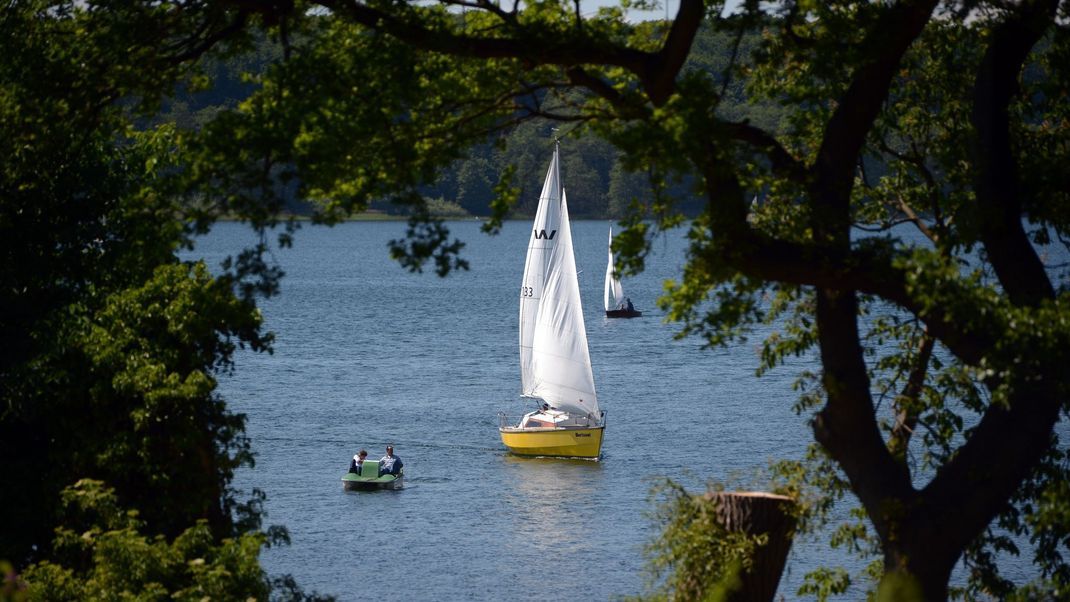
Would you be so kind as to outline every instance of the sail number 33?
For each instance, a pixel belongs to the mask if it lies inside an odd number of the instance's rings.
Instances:
[[[521,298],[528,297],[534,297],[534,288],[530,287],[522,286],[521,289]]]

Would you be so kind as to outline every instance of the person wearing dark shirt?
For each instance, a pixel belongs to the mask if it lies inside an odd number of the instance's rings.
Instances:
[[[354,473],[360,475],[363,467],[363,464],[367,456],[367,450],[361,449],[357,455],[354,455],[349,468],[349,473]]]
[[[379,475],[390,474],[396,476],[399,474],[403,466],[403,463],[400,457],[393,455],[393,446],[386,446],[386,455],[381,458],[379,462]]]

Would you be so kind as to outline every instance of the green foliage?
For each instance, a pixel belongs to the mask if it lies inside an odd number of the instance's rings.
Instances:
[[[5,358],[6,410],[0,423],[3,454],[16,481],[42,483],[37,488],[8,490],[1,498],[4,511],[19,519],[20,528],[5,538],[4,556],[19,559],[33,542],[44,548],[43,536],[51,529],[59,489],[79,476],[94,475],[114,483],[125,502],[142,508],[151,526],[173,535],[202,516],[225,533],[237,504],[226,488],[236,466],[252,462],[242,416],[230,414],[214,393],[214,371],[229,369],[232,354],[239,344],[263,351],[271,339],[260,332],[260,317],[252,302],[235,297],[231,277],[212,278],[203,265],[183,265],[173,256],[186,234],[175,218],[177,208],[150,183],[162,164],[157,160],[155,138],[137,136],[124,147],[96,146],[82,149],[82,157],[104,157],[124,171],[102,170],[99,175],[123,183],[113,194],[102,195],[98,214],[73,216],[83,228],[55,230],[38,221],[22,222],[22,232],[80,255],[75,271],[62,255],[35,255],[34,245],[8,249],[7,277],[24,287],[27,305],[37,295],[52,291],[51,303],[28,307],[20,322],[5,321],[5,327],[34,342],[19,355]],[[74,186],[53,197],[56,213],[69,214],[62,208],[85,193]],[[47,220],[48,210],[37,214]]]
[[[846,570],[838,567],[832,569],[825,567],[820,567],[805,575],[803,584],[796,593],[800,596],[811,596],[818,601],[824,601],[835,595],[841,595],[846,593],[851,583],[851,580]]]
[[[85,479],[63,491],[64,524],[56,529],[53,559],[32,565],[19,576],[27,600],[79,600],[120,598],[138,600],[266,599],[271,588],[258,564],[258,554],[265,542],[264,535],[255,533],[217,540],[205,521],[200,521],[169,541],[162,536],[150,537],[141,532],[145,525],[136,512],[121,508],[113,491],[101,482]]]
[[[440,5],[365,4],[355,13],[301,12],[288,24],[297,34],[289,56],[259,76],[257,92],[237,109],[220,114],[192,143],[192,183],[227,212],[264,208],[265,224],[276,214],[287,186],[319,204],[319,218],[328,221],[388,198],[412,217],[406,239],[393,242],[391,255],[415,271],[431,259],[440,274],[462,266],[450,257],[461,248],[427,209],[427,196],[455,199],[472,212],[493,189],[489,232],[507,215],[531,212],[555,121],[568,138],[564,169],[575,215],[614,215],[628,228],[615,238],[623,274],[640,270],[655,234],[690,221],[688,263],[659,303],[682,328],[713,346],[742,342],[755,325],[774,329],[763,344],[758,373],[818,352],[827,370],[799,374],[797,412],[814,416],[815,432],[827,448],[778,467],[788,487],[807,497],[804,528],[829,527],[834,544],[867,558],[898,544],[899,518],[933,502],[918,484],[939,480],[987,416],[1014,409],[1047,381],[1065,398],[1060,372],[1068,340],[1063,297],[1025,304],[1005,293],[1009,269],[997,268],[993,255],[1028,265],[993,246],[993,220],[980,205],[987,191],[976,126],[987,96],[972,89],[985,77],[984,52],[996,42],[995,30],[1032,7],[989,4],[941,5],[932,15],[919,4],[845,1],[787,3],[764,13],[758,3],[745,3],[741,16],[715,19],[720,4],[699,8],[707,20],[683,41],[691,57],[670,66],[674,35],[688,26],[686,4],[675,27],[656,22],[628,26],[613,9],[582,19],[564,2],[538,3],[514,14],[490,6],[452,15]],[[1066,31],[1047,22],[1048,38],[1035,50],[1008,119],[1011,161],[1026,176],[1003,221],[1036,219],[1035,242],[1065,239],[1064,174],[1049,167],[1064,154]],[[1059,441],[1053,440],[1040,464],[1025,459],[1015,494],[987,503],[988,518],[1004,500],[1012,506],[965,551],[974,591],[1006,592],[990,553],[1010,548],[1002,529],[1034,539],[1046,574],[1060,575],[1059,541],[1030,527],[1061,519],[1057,508],[1034,512],[1049,487],[1061,482]],[[854,577],[833,569],[813,573],[807,592],[823,597],[843,590]],[[822,292],[845,298],[861,331],[856,341],[835,312],[822,314]],[[827,525],[833,503],[849,503],[852,490],[866,509],[841,524]],[[852,457],[859,431],[882,439],[861,460]],[[901,479],[894,495],[873,486],[875,469]],[[1066,269],[1051,272],[1051,289],[1066,290]],[[857,369],[852,399],[841,374]]]
[[[356,51],[352,42],[362,37],[348,34],[340,44],[321,50],[323,44],[332,44],[334,32],[323,34],[322,23],[297,36],[317,43],[301,41],[283,68],[293,70],[288,91],[275,91],[288,99],[309,93],[303,113],[317,113],[316,126],[298,125],[302,144],[307,148],[349,140],[341,146],[316,150],[317,155],[303,162],[296,151],[283,157],[246,151],[250,169],[264,167],[260,159],[276,167],[270,182],[250,183],[260,177],[251,174],[244,184],[254,187],[245,193],[269,191],[281,208],[332,220],[348,208],[358,211],[372,205],[395,213],[406,208],[384,200],[393,198],[393,184],[358,194],[363,200],[347,200],[342,188],[362,189],[352,181],[364,170],[367,160],[378,161],[379,150],[395,146],[390,138],[403,140],[409,133],[396,130],[374,138],[379,145],[360,149],[372,139],[367,135],[398,109],[376,105],[369,95],[380,87],[377,72],[387,67],[363,64],[360,53],[379,52],[384,42],[372,49]],[[515,106],[505,104],[497,119],[481,115],[478,122],[463,121],[472,141],[489,134],[498,141],[453,149],[454,160],[437,167],[417,187],[428,201],[436,198],[455,199],[469,214],[492,215],[497,197],[493,187],[507,166],[519,167],[517,180],[523,187],[520,198],[507,206],[516,216],[530,215],[535,209],[542,174],[554,121],[539,117],[516,123]],[[162,122],[173,122],[185,130],[199,130],[206,126],[252,130],[256,123],[233,121],[234,113],[252,109],[238,105],[261,84],[276,77],[282,57],[277,44],[266,37],[255,46],[255,52],[232,55],[208,65],[213,87],[196,93],[186,90],[166,102],[166,110],[157,118]],[[579,217],[624,217],[634,200],[646,207],[655,193],[645,171],[634,174],[635,166],[625,167],[620,151],[604,140],[590,136],[569,136],[565,143],[562,168],[571,193],[570,212]],[[693,49],[688,68],[705,72],[723,69],[731,62],[733,38],[726,33],[703,27]],[[440,91],[437,82],[419,74],[413,98],[434,87],[438,103],[463,112],[478,89],[468,90],[463,71],[447,70],[442,58],[427,68],[449,71],[453,81]],[[329,165],[342,168],[332,178],[351,181],[328,192],[297,188],[293,183],[327,176],[314,170]],[[731,84],[732,92],[719,105],[724,112],[737,115],[746,102],[738,79]],[[701,209],[701,200],[692,200],[686,185],[677,185],[673,190],[684,211],[693,215]],[[367,95],[347,96],[345,103],[323,107],[316,99],[342,97],[347,90],[368,90]],[[423,118],[425,106],[405,103],[406,119]],[[646,26],[637,28],[635,41],[656,39],[660,33]],[[416,55],[378,56],[375,60],[407,64]],[[574,93],[562,106],[574,112],[585,100]],[[758,40],[754,32],[747,32],[739,58]],[[392,160],[396,168],[406,164],[407,174],[418,168],[403,156]],[[334,80],[320,74],[330,69],[343,73],[344,79]],[[215,155],[241,150],[238,143],[232,148],[207,151]],[[365,181],[387,183],[381,170]],[[254,201],[236,196],[230,202],[248,205]],[[317,88],[309,89],[301,78],[315,79]],[[435,139],[442,130],[435,128],[426,138]],[[319,202],[310,206],[300,201],[306,197]],[[584,130],[569,126],[567,132],[579,134]],[[775,108],[769,104],[761,110],[775,114]],[[337,154],[345,152],[345,162],[337,162]],[[289,147],[292,142],[273,138]],[[402,80],[397,89],[410,84]],[[449,95],[458,96],[450,105]]]
[[[916,419],[907,460],[916,479],[925,482],[954,457],[989,407],[1008,403],[1021,383],[1055,371],[1044,363],[1065,340],[1065,310],[1056,309],[1063,300],[1030,308],[1015,307],[995,283],[990,263],[973,253],[979,240],[972,157],[962,151],[974,145],[970,93],[992,21],[965,24],[957,19],[934,19],[905,57],[867,144],[851,199],[854,225],[892,237],[857,240],[855,248],[884,254],[894,247],[916,312],[903,311],[878,298],[862,297],[860,323],[878,420],[890,446],[896,414],[902,412]],[[813,159],[835,106],[829,102],[844,94],[850,71],[866,58],[853,44],[880,13],[876,5],[846,2],[794,4],[788,22],[771,27],[755,60],[749,91],[792,107],[782,143],[805,162]],[[1045,576],[1056,572],[1055,533],[1065,533],[1066,521],[1043,530],[1027,526],[1046,487],[1061,487],[1068,473],[1060,471],[1065,445],[1054,438],[1047,458],[1014,497],[1011,505],[965,554],[971,582],[959,595],[1011,596],[1016,586],[1000,577],[995,553],[1021,553],[1012,542],[1026,536],[1037,546],[1035,562]],[[674,308],[689,332],[701,333],[713,344],[738,338],[739,327],[762,317],[761,313],[741,311],[755,291],[737,276],[722,276],[709,262],[706,241],[689,266],[702,266],[669,291],[665,306]],[[1014,127],[1016,160],[1030,174],[1020,197],[1024,203],[1065,194],[1065,188],[1037,184],[1057,175],[1039,165],[1062,152],[1056,149],[1031,153],[1033,136],[1045,137],[1058,129],[1066,95],[1040,93],[1065,76],[1065,69],[1051,69],[1053,52],[1046,41],[1031,59]],[[761,372],[818,347],[812,297],[783,288],[762,307],[778,329],[764,342]],[[975,363],[966,362],[938,344],[918,392],[904,396],[909,375],[920,360],[917,351],[928,318],[937,312],[966,332],[996,331],[990,354]],[[805,241],[807,194],[758,169],[748,183],[771,192],[747,219],[767,233]],[[798,482],[816,484],[815,493],[829,503],[842,499],[848,484],[826,457],[812,453],[804,463],[781,465]],[[833,545],[846,546],[867,558],[880,553],[864,524],[846,523],[833,530]],[[803,593],[824,597],[845,586],[845,576],[824,569],[809,576]],[[826,396],[815,374],[803,373],[797,384],[802,392],[798,411],[819,409]],[[1053,199],[1029,208],[1029,217],[1062,233],[1068,222],[1042,218],[1066,203]],[[905,235],[904,220],[916,224],[926,242]],[[1065,268],[1050,270],[1055,286],[1066,288]],[[1051,230],[1033,228],[1036,242],[1050,241]],[[1053,39],[1064,40],[1066,31],[1057,28]],[[1043,591],[1030,584],[1023,592]],[[838,474],[832,483],[821,475]]]
[[[651,574],[651,591],[644,597],[652,600],[673,599],[712,601],[723,600],[742,586],[741,574],[751,566],[754,550],[767,542],[768,535],[750,536],[744,533],[729,531],[718,521],[715,504],[705,496],[690,494],[673,481],[668,479],[652,488],[651,497],[656,504],[653,518],[660,530],[659,535],[644,549],[649,560],[648,569]]]
[[[232,355],[239,346],[270,351],[271,335],[261,331],[261,318],[250,295],[278,277],[254,250],[214,277],[202,263],[181,263],[176,255],[206,224],[179,186],[181,137],[170,124],[138,129],[134,122],[151,113],[181,79],[197,78],[191,62],[224,37],[233,49],[244,46],[246,33],[228,26],[235,16],[226,9],[194,3],[179,10],[167,3],[27,2],[12,3],[0,15],[0,168],[0,279],[3,308],[0,318],[0,461],[9,485],[0,489],[0,512],[5,522],[0,557],[11,561],[31,585],[27,593],[4,581],[5,594],[48,599],[114,598],[127,588],[143,599],[174,593],[183,598],[265,596],[270,587],[257,566],[259,549],[269,539],[282,543],[286,535],[275,528],[260,534],[263,494],[255,491],[247,502],[230,485],[235,468],[253,463],[242,416],[231,413],[215,391],[215,375],[232,368]]]
[[[905,573],[893,573],[883,578],[876,594],[876,602],[891,602],[895,601],[910,602],[919,602],[925,599],[920,585],[914,577]]]
[[[470,214],[458,203],[439,198],[427,200],[428,211],[433,215],[444,218],[451,219],[470,217]]]
[[[316,220],[330,223],[387,201],[411,219],[406,237],[391,243],[390,254],[412,271],[431,263],[440,275],[466,266],[431,197],[455,201],[470,212],[487,202],[492,233],[506,216],[530,213],[555,124],[566,138],[565,173],[575,216],[617,216],[627,229],[615,238],[623,274],[642,269],[653,236],[690,221],[688,263],[660,303],[687,333],[718,346],[742,341],[757,324],[775,331],[763,344],[758,373],[817,352],[825,370],[800,373],[798,413],[811,413],[820,450],[776,468],[788,489],[804,497],[803,529],[828,526],[835,544],[867,558],[886,553],[875,595],[944,597],[951,568],[961,555],[970,572],[963,597],[1051,595],[1067,589],[1066,445],[1051,426],[1067,412],[1070,268],[1045,264],[1037,245],[1068,246],[1067,126],[1070,41],[1066,3],[787,2],[770,8],[748,1],[737,16],[720,18],[723,3],[681,3],[677,23],[628,23],[618,7],[583,16],[564,0],[532,3],[515,12],[484,3],[457,14],[445,3],[371,2],[319,9],[320,3],[18,2],[0,15],[0,200],[0,275],[6,311],[0,313],[0,454],[21,488],[0,491],[0,510],[18,527],[0,551],[22,564],[34,546],[47,557],[61,487],[82,476],[104,477],[151,531],[175,538],[205,516],[217,541],[258,525],[260,495],[241,507],[228,487],[233,468],[251,460],[241,424],[214,395],[214,373],[227,369],[236,344],[269,349],[251,299],[275,292],[280,272],[265,259],[267,228],[284,223],[278,243],[288,245],[294,224],[285,217],[307,201]],[[709,517],[678,495],[664,515],[671,532],[659,561],[672,596],[713,595],[746,554],[747,541],[696,538],[685,526]],[[222,215],[239,217],[259,228],[259,243],[231,260],[216,278],[173,255]],[[134,128],[177,89],[202,90],[210,74],[237,93],[169,104],[169,114],[200,111],[182,127]],[[1033,584],[1013,584],[998,573],[997,553],[1017,553],[1021,537],[1030,540],[1042,578]],[[829,597],[860,578],[833,568],[817,570],[805,579],[805,593]],[[854,493],[863,510],[834,526],[828,510]],[[176,454],[186,460],[182,492],[167,464]],[[174,494],[174,505],[154,516],[154,501]],[[192,63],[214,47],[223,63]],[[936,539],[925,526],[936,520],[944,537]]]
[[[257,90],[239,106],[221,113],[190,140],[190,183],[217,203],[213,210],[252,216],[255,224],[270,225],[284,205],[285,197],[295,185],[299,197],[316,203],[315,219],[330,223],[368,208],[372,201],[385,198],[406,207],[417,220],[428,214],[419,189],[435,180],[437,171],[459,158],[459,147],[481,141],[505,119],[509,105],[474,111],[478,101],[500,95],[501,82],[515,80],[516,64],[512,61],[480,61],[473,61],[417,52],[387,36],[374,35],[343,20],[308,14],[294,23],[295,46],[288,60],[274,64],[256,78]],[[448,14],[431,9],[424,15],[428,26],[447,32],[466,25]],[[409,249],[416,252],[446,255],[434,233]],[[435,231],[416,226],[413,234]]]
[[[867,525],[861,508],[855,507],[850,513],[851,521],[838,522],[834,521],[834,512],[848,501],[851,492],[850,484],[829,456],[817,444],[811,444],[802,460],[779,460],[769,467],[776,491],[795,499],[797,515],[796,527],[797,537],[828,536],[830,547],[843,550],[860,559],[869,559],[879,552],[879,542]],[[832,596],[844,593],[853,585],[871,587],[880,576],[879,570],[875,576],[866,572],[852,576],[845,568],[820,566],[803,575],[803,582],[796,594],[800,596],[812,596],[819,600],[827,600]]]

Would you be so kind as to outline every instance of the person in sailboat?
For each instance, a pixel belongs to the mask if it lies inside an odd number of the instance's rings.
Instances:
[[[626,298],[626,309],[629,313],[634,311],[634,307],[630,299],[631,298]]]
[[[366,450],[361,449],[358,454],[353,456],[348,472],[360,475],[362,471],[363,464],[368,454]]]
[[[386,455],[381,458],[379,462],[379,476],[386,474],[397,476],[403,467],[403,463],[399,456],[394,455],[392,446],[386,446]]]

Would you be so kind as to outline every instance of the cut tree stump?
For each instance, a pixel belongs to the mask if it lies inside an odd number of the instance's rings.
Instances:
[[[716,504],[716,514],[721,525],[731,532],[741,532],[750,536],[768,533],[768,543],[755,551],[752,568],[741,576],[742,586],[740,590],[730,593],[727,601],[766,602],[774,599],[794,534],[795,520],[794,514],[795,502],[791,497],[762,492],[708,492],[704,496]]]

